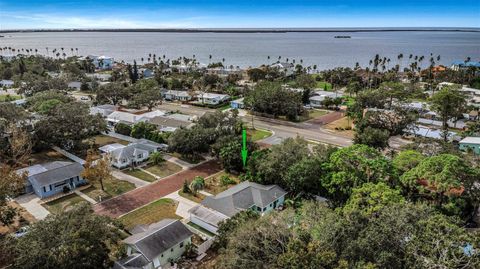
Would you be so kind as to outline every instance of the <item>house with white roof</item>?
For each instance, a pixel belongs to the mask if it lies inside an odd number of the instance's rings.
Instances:
[[[471,150],[475,153],[475,154],[480,155],[480,137],[466,137],[460,141],[459,144],[459,149],[464,151]]]
[[[168,146],[164,144],[155,143],[155,142],[144,139],[140,139],[139,141],[125,145],[120,144],[116,143],[106,145],[99,148],[100,152],[104,153],[109,155],[112,166],[121,169],[137,165],[142,163],[146,161],[152,153],[162,151],[160,150],[165,150]]]
[[[10,88],[14,86],[14,81],[10,80],[0,80],[0,87]]]
[[[100,105],[91,107],[90,110],[90,114],[93,115],[99,114],[103,117],[106,117],[112,113],[117,110],[117,106],[112,105],[108,104],[103,104],[105,105]]]
[[[313,96],[309,98],[310,104],[313,107],[322,107],[323,105],[323,101],[327,98],[335,99],[336,98],[343,97],[342,93],[319,90],[316,90],[318,91],[315,91]]]
[[[193,98],[192,97],[187,91],[173,90],[169,90],[162,93],[163,97],[163,98],[168,101],[183,101],[181,102],[189,101]]]
[[[141,114],[134,114],[129,112],[121,111],[115,111],[110,114],[106,117],[107,122],[112,126],[116,125],[118,123],[124,123],[129,125],[133,125],[139,122],[144,122],[158,116],[164,116],[166,113],[163,111],[159,110],[156,110]]]
[[[197,103],[201,104],[212,105],[217,105],[225,102],[229,100],[230,98],[230,96],[225,94],[222,94],[210,93],[201,92],[196,95],[197,101],[198,99]]]
[[[273,68],[285,73],[285,75],[289,76],[294,74],[295,70],[295,66],[293,63],[279,62],[271,65],[270,64],[270,68]]]

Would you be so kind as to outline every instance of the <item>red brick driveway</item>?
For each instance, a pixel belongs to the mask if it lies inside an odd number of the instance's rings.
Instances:
[[[143,187],[138,188],[134,190],[97,204],[94,206],[94,210],[97,214],[109,216],[115,218],[127,213],[137,208],[159,199],[166,195],[171,193],[181,188],[185,179],[191,181],[196,176],[206,177],[222,170],[220,165],[217,161],[213,160],[165,178]]]

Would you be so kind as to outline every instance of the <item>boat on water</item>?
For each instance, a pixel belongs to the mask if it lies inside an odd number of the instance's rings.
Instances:
[[[343,36],[336,36],[333,38],[351,38],[351,36],[341,35]]]

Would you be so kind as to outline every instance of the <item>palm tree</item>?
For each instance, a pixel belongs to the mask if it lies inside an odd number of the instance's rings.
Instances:
[[[200,177],[201,176],[196,176],[193,180],[190,185],[190,187],[195,197],[197,195],[198,191],[204,188],[205,187],[205,183],[204,178]]]

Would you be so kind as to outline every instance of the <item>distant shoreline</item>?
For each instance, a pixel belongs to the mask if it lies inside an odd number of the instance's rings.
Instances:
[[[0,30],[0,33],[25,33],[48,32],[148,32],[171,33],[297,33],[295,32],[304,33],[346,33],[369,32],[480,32],[480,28],[362,28],[286,28],[268,29],[264,28],[252,29],[253,28],[245,29],[238,28],[226,29],[209,29],[205,28],[191,29],[153,29],[148,28],[144,29],[35,29],[13,30]]]

